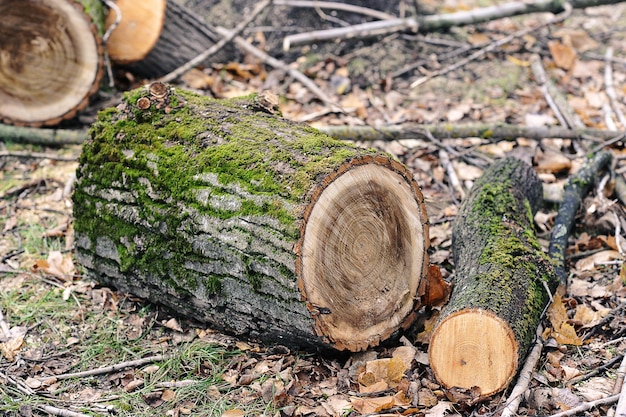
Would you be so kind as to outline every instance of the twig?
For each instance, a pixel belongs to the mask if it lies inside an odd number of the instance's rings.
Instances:
[[[531,13],[548,12],[557,13],[563,11],[569,3],[574,8],[583,8],[608,4],[615,4],[623,0],[571,0],[568,4],[562,0],[537,0],[535,1],[515,1],[498,5],[459,12],[434,15],[429,15],[406,19],[398,18],[381,21],[371,22],[346,28],[302,33],[285,37],[283,44],[289,47],[319,41],[333,41],[355,37],[355,28],[366,34],[376,31],[380,34],[389,34],[409,28],[416,28],[423,33],[435,31],[443,31],[452,27],[466,26],[497,19]]]
[[[2,332],[4,337],[0,339],[1,340],[5,340],[3,338],[5,338],[9,338],[10,336],[10,328],[7,323],[5,319],[4,315],[1,309],[0,310],[0,329]]]
[[[612,366],[623,358],[623,356],[617,356],[608,362],[591,370],[582,375],[575,377],[571,379],[567,380],[567,385],[572,386],[578,383],[586,380],[602,372],[607,369],[610,369]]]
[[[248,25],[266,8],[271,4],[271,0],[263,0],[255,6],[252,12],[248,15],[231,31],[224,32],[220,41],[199,55],[189,61],[185,64],[159,79],[158,81],[165,82],[170,82],[204,61],[208,58],[216,53],[220,50],[227,44],[237,37],[245,28]]]
[[[626,355],[622,355],[622,360],[616,374],[616,379],[613,391],[612,393],[615,394],[620,393],[624,389],[624,385],[626,374]]]
[[[540,24],[534,27],[527,28],[517,31],[482,48],[465,58],[460,60],[453,64],[431,73],[413,82],[410,86],[411,89],[415,88],[434,78],[448,73],[458,69],[471,62],[481,57],[491,51],[510,42],[514,39],[522,37],[543,27],[555,24],[564,20],[571,14],[572,8],[568,3],[564,3],[564,12],[547,21]]]
[[[37,408],[49,414],[64,417],[90,417],[89,415],[72,411],[51,406],[44,405],[42,406],[37,406]]]
[[[26,158],[43,159],[47,159],[59,161],[75,161],[79,158],[76,156],[71,156],[69,157],[57,155],[49,153],[27,152],[15,151],[0,151],[0,157],[7,157]]]
[[[606,95],[609,97],[610,105],[618,120],[622,127],[626,127],[626,119],[624,115],[619,106],[619,102],[616,95],[613,82],[612,70],[611,61],[613,57],[613,47],[608,47],[605,54],[605,72],[604,74]]]
[[[547,75],[543,66],[540,56],[536,54],[531,57],[531,69],[536,81],[540,84],[541,90],[548,104],[553,111],[560,124],[564,127],[571,128],[580,128],[584,126],[580,119],[571,108],[565,97],[560,92]]]
[[[549,417],[566,417],[575,416],[579,413],[586,411],[600,405],[610,404],[618,401],[619,394],[618,394],[588,402],[586,402],[578,406],[565,411],[550,415]],[[615,413],[615,417],[619,416]]]
[[[589,153],[594,154],[607,147],[626,138],[626,133],[623,133],[609,139],[601,144],[598,145],[590,150]]]
[[[8,142],[23,143],[29,143],[45,145],[59,145],[78,144],[83,143],[87,135],[87,130],[71,130],[57,129],[35,128],[23,127],[0,124],[0,139]]]
[[[383,12],[369,8],[348,4],[335,2],[323,1],[291,0],[274,0],[273,5],[305,8],[315,8],[339,10],[372,17],[381,20],[394,19],[396,16]]]
[[[99,375],[118,371],[127,368],[140,366],[147,363],[162,361],[169,359],[171,355],[157,355],[130,361],[128,361],[105,367],[79,372],[62,374],[51,376],[57,380],[62,379],[75,378],[89,376]],[[46,377],[47,379],[51,377]]]
[[[110,0],[102,0],[109,8],[115,11],[116,18],[112,25],[108,28],[103,36],[102,40],[105,46],[107,43],[112,33],[118,26],[122,19],[122,14],[121,10],[116,3]],[[107,52],[107,48],[105,47],[104,50],[105,66],[107,70],[107,75],[109,79],[109,87],[114,89],[115,85],[115,80],[113,75],[111,63],[109,55]]]
[[[292,45],[298,45],[323,41],[370,37],[398,32],[410,28],[414,31],[417,31],[418,27],[417,21],[413,18],[394,18],[392,19],[364,23],[345,27],[301,33],[287,36],[283,39],[283,50],[288,52]]]
[[[441,164],[447,172],[450,183],[454,190],[458,192],[461,200],[464,199],[466,194],[459,180],[455,170],[452,164],[446,151],[442,149],[439,152],[439,156]]]
[[[602,151],[596,155],[590,160],[573,176],[568,179],[564,188],[564,192],[563,201],[559,209],[551,234],[548,252],[554,263],[555,267],[555,271],[561,282],[567,288],[567,279],[568,275],[565,260],[565,254],[568,244],[568,238],[574,225],[576,214],[582,200],[592,187],[599,173],[605,166],[609,164],[612,158],[612,154],[607,151]]]
[[[390,141],[409,138],[426,138],[423,132],[428,131],[435,138],[443,139],[477,137],[492,140],[515,140],[521,137],[538,140],[547,138],[579,139],[596,137],[598,141],[615,138],[615,132],[597,129],[570,129],[559,127],[531,127],[507,124],[454,124],[450,123],[427,125],[409,123],[401,125],[390,125],[377,127],[365,126],[335,126],[317,127],[323,132],[338,139],[361,141],[373,141],[377,140]]]
[[[528,389],[532,376],[534,370],[540,358],[543,347],[543,342],[540,335],[543,333],[543,326],[539,324],[536,334],[536,341],[531,351],[527,357],[523,367],[519,374],[517,382],[507,399],[505,407],[500,417],[512,417],[516,415],[520,404],[524,394]]]
[[[344,113],[344,110],[339,106],[329,97],[311,80],[299,71],[274,58],[262,51],[252,45],[239,36],[235,36],[234,39],[236,45],[248,53],[254,56],[266,64],[286,72],[292,77],[299,81],[315,95],[319,99],[336,111]],[[215,27],[216,31],[223,36],[230,34],[230,31],[221,27]]]

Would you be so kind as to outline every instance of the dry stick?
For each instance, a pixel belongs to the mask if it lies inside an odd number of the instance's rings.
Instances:
[[[541,28],[563,21],[571,14],[572,8],[570,4],[565,2],[564,7],[565,11],[551,19],[543,23],[531,28],[526,28],[513,33],[501,39],[491,43],[485,47],[477,51],[465,58],[456,62],[456,63],[433,72],[413,82],[410,86],[410,88],[415,88],[434,78],[448,73],[458,69],[471,62],[481,57],[487,53],[510,42],[514,39],[522,37]]]
[[[293,78],[299,81],[319,99],[332,108],[334,111],[344,113],[344,110],[329,97],[311,80],[299,71],[274,58],[250,44],[240,37],[235,35],[234,40],[237,46],[266,64],[272,67],[286,72]],[[225,28],[219,27],[214,28],[220,35],[225,36],[229,35],[231,32]]]
[[[374,128],[370,126],[333,126],[317,127],[323,132],[338,139],[361,141],[373,141],[377,140],[388,141],[410,138],[425,138],[425,132],[429,132],[433,137],[441,139],[452,138],[462,138],[475,137],[492,140],[515,140],[521,137],[538,140],[546,138],[580,139],[585,138],[595,138],[599,142],[615,138],[615,132],[598,129],[570,129],[559,127],[530,127],[507,124],[459,124],[447,123],[428,125],[409,123],[408,124],[383,126]]]
[[[381,20],[394,19],[396,16],[383,12],[369,8],[348,4],[335,2],[321,1],[293,0],[274,0],[273,5],[303,8],[315,8],[339,10],[372,17]]]
[[[611,368],[615,363],[621,360],[625,356],[621,355],[623,356],[618,356],[612,359],[608,362],[591,370],[582,375],[580,375],[571,379],[567,380],[567,385],[572,386],[588,379],[594,376],[599,374],[604,371]],[[613,394],[619,393],[619,389],[617,392],[613,392]]]
[[[32,143],[44,145],[57,145],[80,144],[84,141],[87,135],[87,130],[69,130],[57,129],[35,128],[23,127],[0,124],[0,140],[18,143]]]
[[[222,49],[223,47],[234,39],[271,3],[271,0],[263,0],[262,2],[258,3],[250,14],[231,31],[224,32],[223,37],[220,41],[182,66],[160,78],[158,81],[165,82],[170,82],[204,61]]]
[[[546,12],[557,13],[565,9],[567,2],[560,0],[537,0],[533,2],[516,1],[495,6],[480,8],[462,12],[423,16],[408,19],[398,18],[372,22],[344,28],[324,30],[291,35],[284,38],[283,45],[288,47],[322,41],[335,41],[343,39],[354,38],[357,31],[367,35],[374,33],[379,34],[389,34],[409,28],[416,28],[421,32],[431,32],[437,30],[442,31],[448,28],[475,24],[497,19],[531,13]],[[623,2],[620,0],[572,0],[568,3],[574,8],[582,8]]]
[[[575,416],[582,412],[589,410],[597,406],[613,403],[619,400],[619,394],[618,394],[588,402],[586,402],[578,406],[565,411],[550,415],[549,417],[568,417]],[[617,413],[614,417],[618,417]]]
[[[584,197],[592,187],[596,178],[598,178],[599,174],[612,161],[612,154],[608,151],[602,151],[586,162],[584,166],[580,168],[576,174],[568,179],[564,187],[564,192],[563,201],[560,206],[551,233],[548,253],[554,264],[555,272],[559,278],[563,286],[567,287],[568,272],[565,262],[565,254],[568,244],[568,238],[573,228],[575,221],[577,212]]]
[[[503,411],[500,417],[512,417],[516,415],[520,404],[524,394],[528,389],[532,376],[534,370],[540,358],[543,347],[543,342],[541,336],[543,332],[543,326],[539,324],[536,334],[536,341],[531,351],[527,357],[523,367],[519,374],[518,379],[507,400]]]
[[[617,98],[613,83],[612,68],[611,61],[613,57],[613,47],[608,47],[605,54],[605,72],[604,74],[606,95],[609,97],[610,105],[617,118],[619,122],[624,129],[626,126],[626,119],[624,115],[619,106],[619,102]]]
[[[568,128],[580,128],[584,126],[581,120],[571,108],[567,100],[547,75],[539,55],[536,54],[531,57],[531,69],[535,79],[539,84],[544,97],[555,114],[561,125]]]
[[[459,194],[461,200],[463,200],[466,194],[459,180],[455,170],[449,158],[448,154],[445,150],[441,149],[439,152],[439,158],[442,165],[446,171],[448,176],[450,180],[450,184]]]
[[[56,407],[44,405],[45,406],[37,406],[38,409],[52,415],[64,417],[90,417],[89,415],[72,411],[71,410],[61,409]]]
[[[626,354],[617,372],[617,379],[615,388],[619,388],[619,399],[615,411],[615,417],[626,417],[626,385],[624,377],[626,373]],[[621,381],[618,386],[617,382],[621,377]]]
[[[48,159],[58,161],[76,161],[78,158],[78,156],[71,156],[67,157],[48,153],[28,152],[12,151],[0,151],[0,157],[30,158],[41,159]]]
[[[112,25],[108,28],[103,36],[102,40],[104,44],[106,46],[112,32],[116,29],[122,19],[122,14],[121,10],[116,3],[111,0],[102,0],[109,8],[115,11],[116,16],[115,20]],[[107,75],[109,79],[109,88],[115,88],[115,80],[113,75],[111,63],[109,55],[106,47],[104,49],[105,66],[107,70]]]
[[[622,355],[622,360],[616,374],[616,380],[612,394],[617,394],[621,392],[624,388],[624,383],[626,379],[626,355]]]
[[[105,367],[86,371],[56,375],[50,377],[40,378],[41,379],[45,379],[54,378],[58,380],[62,379],[75,378],[79,377],[99,375],[118,371],[130,367],[135,367],[143,365],[147,363],[162,361],[167,360],[172,357],[170,355],[157,355],[130,361],[128,361]]]

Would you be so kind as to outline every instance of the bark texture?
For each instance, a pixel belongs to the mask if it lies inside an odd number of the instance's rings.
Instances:
[[[429,240],[422,194],[408,170],[389,156],[336,141],[309,127],[276,117],[271,102],[259,96],[219,101],[155,83],[148,88],[128,93],[122,106],[101,113],[81,156],[74,199],[75,228],[78,260],[94,279],[133,293],[240,336],[299,347],[361,350],[377,344],[414,321],[420,282],[428,263],[426,251]]]
[[[55,125],[74,116],[88,104],[89,99],[98,89],[102,75],[103,51],[101,40],[101,30],[104,18],[101,2],[97,0],[5,0],[0,3],[0,98],[0,121],[21,126]]]
[[[541,202],[542,188],[539,180],[530,166],[517,159],[503,159],[493,164],[475,184],[459,211],[453,230],[452,249],[456,272],[452,294],[433,333],[429,348],[430,364],[438,380],[447,387],[478,388],[481,395],[490,395],[505,388],[514,376],[532,341],[543,310],[549,301],[549,293],[555,290],[558,280],[553,268],[537,241],[533,226],[533,217]]]

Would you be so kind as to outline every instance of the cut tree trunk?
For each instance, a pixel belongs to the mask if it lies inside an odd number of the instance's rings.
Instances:
[[[510,383],[533,340],[541,315],[549,300],[559,281],[547,255],[543,253],[535,235],[533,217],[541,202],[542,185],[532,168],[520,160],[504,159],[493,164],[476,183],[460,209],[453,228],[452,249],[456,272],[452,294],[432,334],[429,349],[430,364],[437,379],[447,388],[478,389],[481,396],[488,396],[502,390]]]
[[[112,32],[107,44],[107,50],[112,60],[118,64],[125,65],[136,75],[150,79],[161,77],[182,66],[218,42],[221,38],[187,8],[171,0],[152,0],[148,1],[118,0],[116,4],[121,12],[119,24]],[[226,46],[210,58],[214,62],[224,62],[236,59],[238,55],[232,46]],[[109,27],[116,21],[117,13],[112,9],[106,18],[106,26]]]
[[[88,104],[89,99],[98,89],[102,74],[103,52],[101,41],[101,32],[97,25],[103,26],[104,16],[100,0],[3,0],[0,4],[0,88],[0,121],[21,126],[57,125],[61,120],[71,118]]]
[[[309,127],[276,117],[270,94],[219,101],[155,83],[148,88],[131,92],[120,107],[101,113],[81,156],[74,198],[75,228],[78,260],[92,278],[146,298],[235,335],[298,347],[359,351],[374,346],[414,322],[419,303],[422,278],[428,269],[427,248],[429,243],[426,212],[419,187],[405,167],[381,152],[358,148],[333,139]]]

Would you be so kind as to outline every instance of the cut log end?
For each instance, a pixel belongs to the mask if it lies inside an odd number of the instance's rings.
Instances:
[[[301,239],[300,287],[314,318],[317,336],[326,337],[336,348],[357,351],[376,345],[401,327],[407,318],[411,318],[416,303],[418,286],[428,264],[426,251],[429,240],[423,198],[417,186],[405,172],[390,169],[391,162],[387,160],[388,166],[369,163],[361,165],[364,161],[353,161],[347,163],[325,181],[328,185],[318,191],[305,215],[305,229]]]
[[[64,0],[5,0],[0,3],[0,97],[0,120],[17,125],[37,126],[57,124],[60,120],[70,118],[87,105],[89,97],[98,89],[102,73],[102,48],[99,35],[89,16],[85,14],[81,6],[72,1]]]
[[[437,379],[447,388],[457,387],[467,389],[479,387],[481,396],[488,396],[499,391],[508,385],[515,375],[518,365],[518,346],[513,331],[508,323],[488,310],[478,309],[465,309],[446,317],[435,330],[431,338],[429,350],[430,362],[431,367]]]
[[[144,59],[156,44],[159,39],[165,21],[166,5],[166,0],[118,0],[116,4],[122,12],[118,26],[112,31],[107,43],[107,53],[114,62],[122,64],[130,64]],[[105,24],[107,28],[116,22],[117,16],[115,11],[111,10],[107,16]]]

